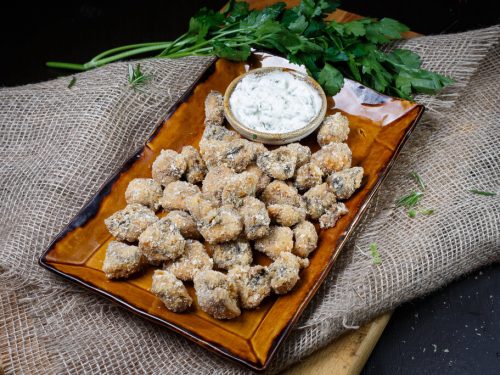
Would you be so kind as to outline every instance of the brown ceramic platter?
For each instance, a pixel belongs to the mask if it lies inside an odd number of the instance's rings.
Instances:
[[[256,310],[245,310],[240,317],[229,321],[216,320],[203,312],[195,304],[189,312],[179,314],[168,311],[150,291],[153,268],[134,278],[122,281],[108,281],[101,270],[106,247],[112,239],[104,224],[104,219],[125,206],[124,193],[129,181],[138,177],[151,177],[151,164],[162,149],[180,150],[185,145],[197,146],[204,128],[204,99],[210,90],[223,92],[234,78],[250,69],[269,66],[280,66],[299,70],[303,69],[281,58],[266,54],[255,54],[246,64],[219,59],[201,75],[194,86],[177,104],[155,130],[146,144],[139,150],[111,177],[60,234],[53,241],[39,260],[40,265],[68,279],[86,287],[137,314],[183,335],[196,343],[221,355],[257,370],[265,369],[280,345],[287,336],[332,267],[348,237],[360,221],[370,201],[394,162],[401,148],[414,128],[424,109],[421,105],[379,94],[353,81],[347,81],[341,92],[334,97],[329,97],[327,115],[341,110],[350,120],[350,131],[348,142],[353,154],[352,166],[361,166],[366,170],[362,186],[346,203],[349,213],[340,219],[334,228],[320,231],[318,248],[310,257],[310,266],[301,272],[301,279],[293,291],[284,296],[267,298]],[[311,147],[314,152],[318,148],[314,133],[300,142]],[[196,301],[192,284],[187,288]],[[263,256],[257,261],[267,264]]]

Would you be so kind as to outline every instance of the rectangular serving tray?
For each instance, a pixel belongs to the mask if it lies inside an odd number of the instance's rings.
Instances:
[[[310,266],[301,272],[301,280],[292,292],[284,296],[267,298],[256,310],[245,310],[240,317],[230,321],[222,321],[214,319],[199,309],[195,302],[193,310],[181,314],[170,312],[150,291],[153,268],[134,278],[121,281],[108,281],[101,270],[107,244],[113,239],[104,225],[104,219],[125,206],[124,193],[129,181],[138,177],[151,177],[151,164],[162,149],[180,150],[185,145],[197,146],[204,128],[204,99],[211,90],[223,91],[234,78],[250,69],[269,66],[280,66],[304,71],[303,67],[288,63],[285,59],[264,53],[254,54],[245,64],[221,59],[215,62],[199,77],[194,85],[169,112],[164,120],[154,131],[150,138],[101,188],[68,225],[52,242],[39,259],[40,265],[105,297],[139,315],[183,335],[197,344],[258,371],[266,368],[280,345],[289,333],[332,267],[347,239],[361,219],[368,205],[421,116],[425,108],[415,103],[382,95],[353,81],[347,80],[341,92],[334,97],[328,98],[328,115],[341,110],[350,120],[350,131],[348,143],[353,153],[353,166],[362,166],[365,170],[362,186],[346,203],[349,213],[340,219],[334,228],[320,231],[318,248],[310,257]],[[314,134],[301,141],[315,151],[318,147]],[[188,285],[188,289],[196,302],[192,285]]]

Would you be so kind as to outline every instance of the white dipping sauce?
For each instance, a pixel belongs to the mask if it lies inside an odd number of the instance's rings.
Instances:
[[[319,114],[322,104],[322,100],[318,92],[307,83],[288,72],[278,71],[262,74],[250,74],[244,77],[236,86],[230,97],[229,102],[232,111],[236,119],[244,125],[257,131],[269,133],[285,133],[303,128],[315,117]]]

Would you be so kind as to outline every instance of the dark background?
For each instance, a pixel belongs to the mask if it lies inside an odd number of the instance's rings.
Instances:
[[[219,9],[226,0],[210,1],[123,1],[119,2],[81,1],[66,2],[63,6],[40,1],[32,5],[22,1],[2,3],[2,21],[0,25],[0,86],[11,86],[40,81],[69,73],[46,68],[44,64],[48,59],[82,63],[103,50],[124,44],[173,39],[186,30],[189,17],[204,5]],[[500,299],[498,295],[500,288],[500,266],[495,265],[474,273],[427,297],[402,305],[397,309],[365,367],[363,374],[500,374]],[[465,31],[500,23],[495,1],[442,0],[426,1],[345,1],[341,3],[343,9],[366,16],[395,18],[407,24],[414,31],[424,34],[434,34]]]

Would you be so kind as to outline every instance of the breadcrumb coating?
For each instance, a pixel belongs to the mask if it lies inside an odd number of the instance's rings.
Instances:
[[[349,127],[349,122],[346,116],[342,115],[339,111],[333,115],[329,116],[325,118],[318,132],[317,136],[317,140],[320,146],[324,146],[331,143],[341,143],[346,141],[350,130]]]
[[[188,309],[192,304],[192,299],[183,283],[179,280],[170,272],[163,270],[154,270],[151,292],[159,298],[160,298],[168,310],[175,312],[182,312]]]
[[[203,181],[204,178],[207,171],[205,164],[198,150],[191,146],[184,146],[181,151],[181,155],[185,158],[187,167],[186,168],[185,176],[187,181],[192,184],[197,184]]]
[[[306,210],[301,207],[297,207],[285,204],[276,204],[274,205],[269,205],[267,208],[270,217],[273,222],[279,225],[290,227],[306,219]]]
[[[108,245],[102,269],[108,279],[112,279],[127,278],[143,269],[143,266],[147,263],[137,246],[128,245],[117,241],[111,241]]]
[[[293,177],[297,162],[297,153],[291,149],[285,146],[283,146],[274,150],[265,152],[257,156],[257,160],[256,162],[259,168],[270,177],[279,180],[285,180]]]
[[[347,168],[351,166],[352,157],[352,153],[347,144],[343,143],[331,143],[324,146],[316,152],[311,156],[311,163],[318,165],[326,175]]]
[[[322,183],[323,181],[323,172],[320,167],[315,164],[311,163],[306,163],[299,168],[296,172],[295,178],[294,185],[299,191],[304,191]]]
[[[211,270],[198,272],[194,278],[194,286],[196,293],[198,304],[201,310],[217,319],[232,319],[238,317],[241,313],[238,301],[238,289],[234,281],[223,273]]]
[[[218,268],[228,270],[236,266],[246,266],[251,264],[253,260],[252,250],[249,241],[236,240],[238,241],[225,242],[225,243],[210,245],[210,248],[212,252],[212,256],[214,263]]]
[[[294,241],[294,245],[292,253],[296,255],[304,258],[308,257],[310,253],[314,251],[317,247],[318,241],[318,235],[316,231],[315,227],[311,222],[307,221],[303,221],[293,227]]]
[[[239,211],[243,220],[245,237],[249,240],[255,240],[266,236],[269,232],[270,218],[265,205],[263,202],[253,197],[247,197],[243,199],[243,204]]]
[[[179,230],[182,236],[187,239],[194,239],[196,240],[201,238],[201,235],[197,229],[196,222],[192,216],[188,212],[177,210],[169,212],[166,216],[170,221],[174,223]]]
[[[243,229],[242,219],[238,211],[231,206],[226,205],[218,208],[213,209],[206,214],[198,223],[198,228],[203,237],[208,243],[212,244],[231,241],[237,238]]]
[[[232,278],[235,282],[238,290],[241,306],[246,309],[252,309],[258,307],[261,303],[271,292],[271,278],[267,268],[259,265],[251,267],[247,266],[237,266],[231,269],[228,273],[228,277]]]
[[[179,230],[173,222],[165,217],[150,226],[139,236],[139,247],[144,256],[151,262],[154,264],[165,261],[173,260],[181,256],[184,252],[186,242]]]
[[[278,226],[271,226],[270,230],[268,235],[259,239],[254,242],[254,248],[259,251],[263,253],[272,259],[277,259],[281,252],[291,252],[293,248],[293,234],[292,230],[288,227]]]
[[[129,183],[125,192],[125,199],[128,204],[134,204],[132,203],[140,204],[146,206],[155,211],[160,207],[159,200],[162,195],[162,188],[160,184],[156,181],[152,179],[148,178],[135,178]]]
[[[183,281],[193,280],[194,276],[199,272],[203,270],[209,270],[213,268],[213,261],[209,256],[202,243],[195,240],[187,240],[186,242],[184,254],[174,261],[170,262],[164,264],[164,269],[172,273],[177,278]]]
[[[336,223],[340,217],[348,213],[348,210],[344,204],[339,202],[328,209],[319,219],[320,228],[324,229],[333,227]]]
[[[195,195],[200,192],[199,187],[190,183],[183,181],[174,181],[167,185],[163,191],[163,195],[160,201],[161,206],[166,210],[187,210],[186,201],[185,203],[186,198]]]
[[[123,209],[115,213],[105,220],[105,224],[112,235],[121,241],[135,242],[143,231],[149,226],[159,220],[158,219],[154,212],[150,209],[140,204],[132,203],[134,204],[129,204]]]
[[[279,204],[286,204],[298,207],[302,207],[302,199],[295,187],[289,185],[283,181],[275,180],[268,185],[264,190],[261,195],[261,199],[266,205]]]
[[[306,206],[307,213],[309,217],[315,220],[319,219],[320,216],[327,212],[329,208],[333,206],[336,202],[336,198],[334,194],[330,191],[327,184],[323,182],[323,184],[315,186],[306,192],[303,196]]]
[[[282,252],[268,268],[271,278],[271,287],[276,294],[285,294],[292,290],[299,280],[300,279],[299,274],[300,269],[308,267],[309,263],[308,259],[303,259],[296,256],[291,253]]]
[[[331,191],[336,195],[337,199],[346,199],[350,198],[355,191],[360,187],[364,172],[364,169],[361,167],[352,167],[354,168],[345,169],[341,171],[331,174],[327,179],[327,183]]]
[[[155,160],[152,165],[152,173],[153,179],[162,185],[165,186],[172,182],[180,179],[185,172],[187,167],[187,164],[184,156],[174,151],[169,149],[170,150],[162,150],[159,156]]]

